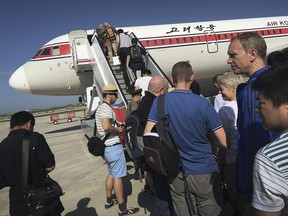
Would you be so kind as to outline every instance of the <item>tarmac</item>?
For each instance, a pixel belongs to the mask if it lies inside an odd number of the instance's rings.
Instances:
[[[105,188],[105,181],[107,174],[107,168],[104,160],[100,157],[96,157],[90,154],[87,149],[87,141],[80,127],[80,118],[84,117],[82,112],[77,112],[76,115],[78,117],[69,123],[63,120],[56,125],[51,124],[49,116],[36,117],[36,124],[34,130],[44,135],[51,149],[55,156],[56,162],[56,169],[50,173],[50,176],[60,184],[65,193],[61,198],[65,210],[61,215],[70,216],[118,216],[118,206],[116,205],[108,209],[103,208],[106,201]],[[144,180],[140,181],[138,173],[135,173],[134,167],[132,162],[127,162],[127,167],[128,173],[124,180],[124,192],[128,207],[129,206],[141,208],[138,212],[133,215],[144,216],[149,215],[153,206],[154,198],[149,192],[143,192],[144,184]],[[9,216],[9,188],[5,188],[0,191],[0,216]],[[0,122],[0,142],[9,134],[9,121],[5,122]]]

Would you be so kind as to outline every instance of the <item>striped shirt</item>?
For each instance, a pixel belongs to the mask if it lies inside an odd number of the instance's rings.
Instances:
[[[276,140],[270,143],[258,151],[255,158],[254,162],[253,181],[253,196],[252,205],[257,209],[264,211],[271,212],[275,212],[279,211],[284,208],[285,204],[288,200],[288,131],[283,132]]]
[[[106,103],[101,103],[97,108],[95,116],[96,122],[97,132],[97,136],[101,138],[102,139],[104,138],[106,134],[103,127],[102,123],[102,119],[111,119],[113,123],[112,125],[117,127],[116,122],[117,122],[116,117],[116,115],[113,109]],[[106,146],[112,145],[121,142],[119,137],[118,134],[119,133],[111,133],[105,143]]]

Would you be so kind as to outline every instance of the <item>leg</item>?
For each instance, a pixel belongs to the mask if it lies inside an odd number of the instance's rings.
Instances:
[[[154,206],[152,211],[152,215],[155,216],[169,216],[173,214],[173,208],[172,199],[168,182],[167,177],[154,173],[155,177],[155,199]]]
[[[122,178],[115,178],[113,179],[114,185],[114,191],[119,205],[120,204],[124,203],[123,185],[123,181]]]
[[[108,51],[109,60],[112,61],[113,59],[113,54],[112,45],[110,41],[108,40],[107,39],[106,43]]]
[[[113,184],[113,178],[111,174],[108,174],[108,177],[107,175],[105,184],[106,192],[106,197],[109,198],[112,196]]]
[[[197,211],[199,215],[203,215],[216,216],[220,215],[221,209],[219,205],[217,203],[214,197],[215,183],[214,184],[215,178],[212,177],[213,174],[206,174],[204,175],[188,175],[187,178],[190,192],[195,196]]]
[[[113,55],[113,56],[117,56],[118,52],[118,45],[116,40],[112,41]]]
[[[181,172],[175,177],[170,179],[170,191],[172,198],[173,205],[177,216],[188,216],[189,214],[189,210],[186,201],[185,193],[184,180]],[[194,204],[195,202],[194,197],[191,193]],[[194,207],[195,209],[195,204]]]

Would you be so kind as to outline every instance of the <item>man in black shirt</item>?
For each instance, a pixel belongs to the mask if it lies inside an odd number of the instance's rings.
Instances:
[[[55,161],[54,156],[49,147],[43,135],[33,131],[35,123],[35,118],[31,113],[24,111],[16,112],[11,118],[10,123],[10,132],[6,138],[1,142],[0,147],[0,185],[2,188],[6,186],[10,187],[9,195],[10,203],[10,207],[9,211],[11,216],[24,216],[28,215],[25,208],[23,207],[22,192],[22,141],[25,134],[30,132],[29,155],[28,184],[31,185],[40,185],[41,181],[45,178],[46,174],[52,171],[55,167]],[[56,216],[61,215],[61,213],[64,209],[60,199],[55,203],[56,208],[51,210],[46,216]]]

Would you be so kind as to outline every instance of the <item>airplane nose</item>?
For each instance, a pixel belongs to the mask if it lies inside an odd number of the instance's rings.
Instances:
[[[16,90],[19,91],[27,93],[31,93],[30,87],[27,80],[24,69],[23,67],[20,67],[12,74],[9,80],[9,85]]]

